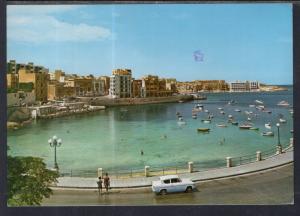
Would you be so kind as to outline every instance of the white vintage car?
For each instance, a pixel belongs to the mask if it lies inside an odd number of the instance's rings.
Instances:
[[[165,175],[167,176],[162,176],[161,175],[160,180],[154,181],[152,181],[152,191],[156,193],[157,194],[165,194],[175,192],[192,192],[195,187],[195,184],[189,179],[181,179],[176,175]]]

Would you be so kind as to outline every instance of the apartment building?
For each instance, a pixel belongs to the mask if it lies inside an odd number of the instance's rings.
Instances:
[[[131,85],[132,73],[130,69],[116,69],[112,71],[112,76],[110,76],[110,84],[109,93],[110,97],[115,98],[127,98],[131,97]]]

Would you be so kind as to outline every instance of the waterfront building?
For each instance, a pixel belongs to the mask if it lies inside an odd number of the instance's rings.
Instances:
[[[50,71],[42,66],[37,66],[30,62],[28,64],[18,63],[14,60],[10,60],[7,64],[7,74],[12,74],[10,73],[17,74],[18,74],[20,69],[25,69],[31,72],[32,73],[46,72],[47,73]]]
[[[57,82],[52,82],[48,84],[48,100],[59,100],[68,97],[75,97],[75,87],[65,86],[65,84],[64,83],[60,83],[56,81]]]
[[[7,79],[7,88],[10,89],[17,89],[18,87],[18,74],[14,73],[11,73],[6,75]]]
[[[179,92],[182,93],[196,93],[202,91],[228,91],[229,89],[229,87],[225,80],[193,80],[195,81],[187,82],[177,82],[176,86]]]
[[[75,95],[78,96],[92,96],[93,94],[93,79],[89,77],[75,77],[77,78],[72,78],[65,81],[67,87],[74,87],[75,89]]]
[[[165,79],[166,81],[166,90],[171,91],[173,92],[171,93],[177,93],[177,89],[176,84],[177,82],[175,78],[169,78]]]
[[[31,105],[35,103],[35,93],[34,91],[30,92],[18,91],[14,93],[7,93],[7,105],[8,107],[15,106],[20,106],[25,104],[27,105]]]
[[[134,98],[138,98],[142,97],[142,80],[137,80],[133,79],[132,82],[132,97]]]
[[[94,78],[92,84],[93,84],[93,88],[94,96],[103,96],[105,93],[105,81],[99,78]]]
[[[109,93],[110,97],[115,98],[127,98],[131,97],[131,84],[132,74],[130,69],[115,69],[117,70],[113,70],[112,75],[110,78],[110,84]]]
[[[159,80],[158,76],[148,75],[143,77],[142,78],[142,97],[156,97],[158,96],[159,88]]]
[[[102,80],[103,80],[104,84],[104,95],[108,95],[109,94],[110,82],[110,77],[108,76],[102,76],[98,77]]]
[[[64,72],[61,70],[55,70],[54,75],[55,80],[59,82],[62,82],[62,84],[65,80],[65,72]]]
[[[18,71],[19,85],[19,89],[20,89],[24,88],[29,90],[33,89],[35,93],[35,97],[36,101],[45,102],[47,102],[47,86],[49,78],[48,72],[43,70],[36,70],[38,71],[27,69],[21,69]]]
[[[256,81],[237,81],[229,83],[230,92],[238,92],[255,91],[259,91],[260,86],[258,82]]]

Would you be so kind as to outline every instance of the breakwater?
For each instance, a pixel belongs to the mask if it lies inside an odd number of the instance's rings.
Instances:
[[[78,99],[82,102],[88,103],[95,106],[104,106],[108,107],[119,106],[123,106],[138,105],[147,104],[168,103],[181,102],[185,102],[193,100],[193,96],[189,95],[177,95],[179,96],[160,97],[140,98],[121,98],[113,99],[105,97],[93,98],[82,97]]]

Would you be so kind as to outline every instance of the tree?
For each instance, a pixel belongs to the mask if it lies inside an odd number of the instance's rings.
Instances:
[[[52,193],[52,191],[49,187],[52,182],[57,182],[58,172],[56,171],[48,170],[42,158],[32,157],[16,157],[8,156],[8,174],[7,178],[8,182],[8,206],[13,206],[40,205],[44,197],[48,198]]]

